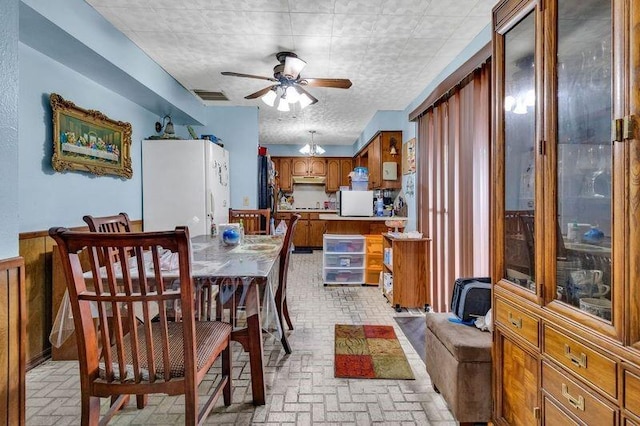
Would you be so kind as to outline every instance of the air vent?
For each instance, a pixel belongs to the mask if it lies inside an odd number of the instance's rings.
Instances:
[[[225,95],[223,92],[217,92],[202,90],[194,90],[194,93],[203,100],[206,101],[227,101],[229,100]]]

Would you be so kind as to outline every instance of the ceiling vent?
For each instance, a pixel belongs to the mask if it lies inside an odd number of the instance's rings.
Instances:
[[[194,90],[194,93],[203,100],[206,101],[227,101],[229,100],[225,95],[223,92],[218,92],[202,90]]]

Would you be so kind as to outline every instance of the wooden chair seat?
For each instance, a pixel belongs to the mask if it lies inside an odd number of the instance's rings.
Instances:
[[[183,341],[183,328],[181,323],[173,322],[168,322],[168,351],[170,363],[168,377],[165,373],[165,363],[159,363],[155,368],[155,375],[151,378],[146,352],[142,352],[139,357],[140,369],[144,371],[141,383],[176,378],[183,378],[185,374],[185,369]],[[196,363],[196,370],[206,372],[215,360],[218,349],[223,344],[232,329],[230,324],[217,321],[197,321],[195,325]],[[161,339],[157,337],[162,333],[162,326],[157,322],[151,324],[153,344],[153,359],[162,359],[163,348]],[[133,365],[132,349],[130,340],[126,339],[124,343],[125,363],[129,366]],[[146,347],[146,339],[144,331],[144,326],[140,325],[137,331],[139,337],[138,344],[142,347]],[[105,382],[109,382],[103,365],[99,375]],[[130,375],[124,381],[132,381],[136,379]],[[114,376],[112,380],[119,381],[123,378]]]

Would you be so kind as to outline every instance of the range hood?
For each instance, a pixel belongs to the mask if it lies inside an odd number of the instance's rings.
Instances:
[[[317,176],[293,176],[293,183],[304,184],[315,184],[324,185],[326,180],[326,178],[325,177]]]

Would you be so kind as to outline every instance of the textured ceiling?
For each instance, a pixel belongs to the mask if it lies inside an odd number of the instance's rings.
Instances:
[[[230,101],[204,102],[208,105],[244,105],[259,106],[260,144],[299,144],[308,142],[308,130],[316,130],[315,142],[319,144],[353,144],[377,110],[404,110],[437,75],[490,22],[493,0],[86,0],[101,14],[135,43],[188,90],[222,91]],[[259,99],[245,101],[244,96],[270,85],[268,81],[220,75],[223,70],[272,77],[276,61],[275,54],[280,51],[293,51],[308,64],[300,74],[304,77],[329,78],[348,78],[354,83],[350,89],[307,88],[320,102],[301,111],[280,112],[263,104]]]

